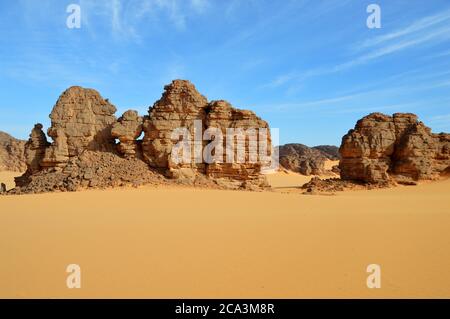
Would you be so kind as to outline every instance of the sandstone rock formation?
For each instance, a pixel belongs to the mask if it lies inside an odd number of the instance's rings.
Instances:
[[[26,166],[24,153],[25,141],[18,140],[6,133],[0,131],[0,171],[18,171],[18,172],[26,170]]]
[[[223,147],[223,157],[207,163],[201,159],[203,153],[202,149],[211,141],[203,139],[204,134],[210,128],[219,129],[222,135],[223,143],[226,143],[226,128],[247,130],[252,129],[260,130],[269,128],[268,124],[250,111],[234,109],[227,101],[213,101],[209,103],[205,97],[201,95],[189,81],[175,80],[170,85],[166,86],[162,98],[149,109],[149,115],[144,122],[143,154],[151,166],[160,170],[170,177],[192,179],[198,174],[203,174],[216,179],[228,179],[236,182],[233,187],[247,187],[251,188],[250,184],[254,183],[258,186],[266,185],[265,179],[261,175],[262,158],[256,159],[253,164],[249,159],[249,154],[255,151],[255,145],[249,142],[242,144],[235,141],[235,152],[241,151],[244,155],[244,163],[240,163],[236,160],[232,162],[227,162],[226,147]],[[190,162],[173,162],[172,157],[172,149],[178,141],[173,135],[174,129],[183,128],[187,129],[188,135],[183,137],[192,140]],[[268,150],[267,155],[271,151],[270,130],[267,135]],[[218,137],[211,135],[209,139],[213,140]]]
[[[191,163],[182,165],[171,163],[171,155],[173,146],[176,144],[176,140],[172,138],[172,134],[176,128],[185,128],[193,134],[203,134],[206,115],[206,107],[208,103],[207,99],[198,92],[193,84],[188,81],[182,80],[175,80],[169,85],[165,86],[163,96],[149,110],[149,117],[145,120],[143,128],[145,133],[143,141],[143,150],[144,156],[151,166],[170,174],[175,174],[171,171],[184,167],[188,167],[194,170],[204,171],[204,164],[196,162],[193,151],[191,157]],[[201,121],[201,127],[196,129],[194,120]]]
[[[206,166],[206,175],[215,178],[228,178],[245,181],[256,181],[256,183],[265,183],[261,178],[260,172],[263,165],[268,165],[269,159],[264,157],[269,155],[270,149],[258,149],[258,146],[265,145],[271,148],[271,140],[269,127],[268,123],[259,118],[252,111],[235,109],[227,101],[212,101],[208,106],[207,112],[206,127],[211,128],[219,129],[223,135],[222,156],[218,161],[214,160]],[[256,158],[251,157],[259,154],[260,150],[262,153],[262,157]],[[242,163],[238,163],[240,155],[242,158]],[[234,160],[228,160],[229,156],[233,156]],[[233,129],[233,131],[227,130],[228,129]]]
[[[116,108],[94,90],[77,87],[72,87],[65,91],[58,100],[50,116],[52,124],[47,133],[53,140],[51,144],[47,140],[40,123],[35,126],[25,147],[27,171],[23,176],[16,178],[16,188],[8,192],[14,194],[54,191],[71,191],[88,187],[108,187],[120,185],[137,185],[168,182],[165,177],[172,178],[175,183],[224,188],[260,189],[269,186],[261,172],[262,166],[270,163],[271,145],[269,126],[252,112],[233,108],[228,102],[220,101],[208,102],[189,81],[176,80],[166,87],[161,99],[150,108],[148,116],[140,117],[136,111],[128,110],[117,121],[114,115]],[[242,152],[244,161],[226,162],[227,148],[220,157],[218,149],[211,147],[213,160],[209,161],[204,158],[204,147],[218,138],[218,134],[206,134],[212,130],[223,132],[224,137],[228,128],[247,130],[257,129],[256,142],[244,134],[244,144],[236,142],[236,152]],[[191,146],[187,148],[187,161],[177,161],[172,153],[177,154],[180,140],[193,141]],[[257,140],[266,140],[266,148],[262,150]],[[137,140],[143,132],[144,136],[142,141]],[[265,130],[267,134],[260,134],[259,129]],[[254,153],[267,155],[253,157]],[[181,129],[181,137],[177,129]]]
[[[433,134],[430,129],[417,119],[416,115],[408,113],[397,113],[392,116],[377,113],[373,113],[358,121],[355,128],[343,137],[340,151],[342,158],[340,162],[341,178],[347,180],[354,180],[369,183],[389,183],[394,181],[401,182],[415,181],[425,179],[437,179],[450,165],[450,134]]]
[[[118,122],[114,123],[111,132],[113,137],[118,138],[120,142],[117,147],[119,152],[127,158],[134,158],[137,154],[141,154],[141,146],[137,140],[143,132],[143,118],[138,115],[137,111],[129,110],[124,113],[118,120]]]
[[[85,150],[104,151],[111,151],[114,147],[114,139],[111,134],[111,127],[117,121],[114,115],[116,108],[107,100],[103,99],[97,91],[74,86],[65,91],[58,100],[50,116],[51,122],[51,126],[48,131],[48,135],[53,139],[53,143],[47,150],[44,158],[40,164],[44,167],[49,167],[60,168],[64,167],[70,158],[78,156]]]
[[[279,147],[279,160],[281,166],[289,170],[305,175],[321,175],[327,173],[325,167],[325,162],[328,160],[337,160],[338,158],[335,153],[338,148],[334,146],[317,146],[311,148],[302,144],[287,144]]]
[[[37,172],[41,170],[41,163],[44,158],[47,147],[50,145],[48,142],[45,134],[42,130],[43,126],[39,123],[34,126],[31,132],[30,137],[25,146],[25,154],[27,169],[28,167],[26,174],[32,174]]]

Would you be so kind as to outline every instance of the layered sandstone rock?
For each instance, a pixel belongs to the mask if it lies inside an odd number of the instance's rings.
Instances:
[[[108,100],[103,99],[97,91],[74,86],[65,91],[58,100],[50,116],[51,122],[51,126],[48,131],[48,135],[53,139],[52,145],[46,150],[46,154],[40,165],[44,167],[54,167],[59,168],[64,167],[71,157],[76,157],[86,150],[103,151],[111,151],[114,146],[114,139],[111,134],[111,127],[116,121],[114,114],[116,111],[115,105],[110,104]]]
[[[271,152],[270,133],[267,123],[259,118],[251,111],[234,109],[227,101],[215,101],[208,103],[207,99],[197,91],[193,84],[188,81],[176,80],[166,87],[161,99],[154,104],[149,110],[149,115],[144,122],[143,128],[145,133],[142,146],[144,158],[149,162],[150,166],[160,170],[172,178],[193,179],[200,174],[205,174],[209,177],[216,179],[222,178],[237,181],[234,186],[246,187],[253,182],[258,185],[266,183],[261,174],[262,159],[256,158],[252,163],[248,154],[258,154],[257,145],[259,132],[256,137],[256,144],[251,142],[241,143],[235,142],[235,152],[244,154],[242,163],[235,160],[227,162],[226,153],[226,128],[241,129],[245,133],[250,129],[255,129],[257,133],[261,129],[267,129],[268,133],[266,137],[268,146],[267,155]],[[215,156],[209,161],[204,159],[203,150],[214,138],[221,138],[223,142],[223,152],[221,157]],[[185,161],[178,158],[174,159],[172,155],[175,146],[180,140],[191,141],[190,153]],[[221,137],[211,134],[215,129],[220,131]],[[206,131],[207,136],[203,137]]]
[[[37,172],[41,170],[41,163],[45,155],[47,147],[50,145],[44,132],[43,131],[43,125],[39,123],[35,125],[30,134],[30,138],[25,145],[25,154],[27,169],[27,174],[32,174]]]
[[[206,115],[205,109],[208,103],[205,97],[198,93],[194,85],[188,81],[182,80],[175,80],[169,85],[165,86],[163,96],[149,110],[149,116],[144,122],[143,126],[145,134],[143,140],[143,152],[144,156],[151,166],[166,172],[170,169],[175,169],[183,167],[188,167],[194,169],[203,169],[203,165],[196,162],[193,153],[191,157],[191,163],[182,165],[178,165],[171,162],[171,155],[172,149],[177,141],[172,135],[177,128],[185,128],[194,134],[202,134],[204,127],[203,127]],[[195,132],[194,120],[201,121],[201,127]]]
[[[225,101],[208,102],[189,81],[176,80],[166,87],[161,99],[150,108],[148,116],[140,117],[136,111],[128,110],[117,121],[114,115],[116,108],[94,90],[77,87],[72,87],[65,91],[58,100],[50,116],[52,124],[47,133],[54,141],[49,144],[40,124],[36,125],[25,148],[27,171],[24,175],[16,179],[17,188],[9,192],[15,194],[54,191],[71,191],[88,187],[111,187],[119,185],[139,185],[147,183],[166,181],[164,176],[170,177],[176,183],[211,187],[257,189],[268,186],[261,172],[262,165],[271,160],[269,156],[271,152],[270,135],[267,123],[256,116],[253,112],[235,109]],[[258,145],[249,140],[242,144],[237,143],[236,149],[243,154],[244,161],[235,160],[224,164],[224,153],[210,162],[203,157],[204,149],[215,137],[207,134],[213,129],[226,132],[228,128],[247,131],[264,129],[267,135],[257,135],[256,141],[263,139],[267,140],[266,149],[260,151],[268,156],[252,158],[253,154],[259,154]],[[188,157],[182,157],[183,161],[172,155],[177,154],[180,138],[193,142],[186,153]],[[142,141],[137,140],[143,132],[144,136]],[[115,144],[117,138],[119,143]]]
[[[212,101],[208,106],[206,122],[206,126],[209,130],[210,141],[214,141],[217,135],[222,134],[222,156],[215,156],[218,154],[212,154],[211,159],[206,168],[206,175],[214,178],[229,178],[237,180],[250,181],[264,185],[265,181],[261,177],[262,166],[269,165],[271,150],[271,138],[268,123],[259,118],[252,111],[235,109],[227,101]],[[259,149],[264,145],[268,147],[264,149]]]
[[[127,158],[132,158],[136,157],[136,155],[141,153],[140,144],[137,140],[141,135],[143,131],[143,118],[138,115],[137,111],[127,110],[118,120],[118,122],[114,123],[111,132],[113,137],[118,138],[120,142],[117,146],[119,152]]]
[[[373,113],[358,121],[355,128],[343,137],[340,152],[342,157],[340,164],[341,178],[347,180],[354,180],[369,183],[387,183],[395,180],[401,182],[410,180],[435,179],[450,166],[449,151],[450,134],[433,134],[423,123],[419,122],[416,115],[408,113],[397,113],[392,116],[377,113]]]
[[[25,157],[24,155],[25,141],[20,140],[16,139],[8,134],[0,131],[0,171],[25,171],[26,169]]]

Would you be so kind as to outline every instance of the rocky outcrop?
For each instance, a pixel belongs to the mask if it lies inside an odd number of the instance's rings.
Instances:
[[[29,140],[25,143],[25,156],[26,160],[27,170],[26,174],[32,174],[37,172],[42,169],[41,163],[45,156],[46,150],[50,143],[48,143],[47,138],[43,130],[43,125],[39,123],[34,126],[31,132]]]
[[[111,134],[111,127],[116,121],[114,114],[116,111],[115,105],[110,104],[108,100],[103,99],[97,91],[74,86],[65,91],[58,100],[50,116],[51,122],[51,126],[48,131],[48,135],[53,139],[53,142],[47,150],[44,158],[40,164],[44,167],[50,167],[62,169],[66,164],[70,158],[78,156],[86,150],[101,151],[111,151],[114,147],[114,139]]]
[[[137,111],[129,110],[124,113],[118,120],[118,122],[114,123],[112,129],[111,133],[114,138],[118,138],[120,142],[117,146],[118,150],[124,157],[129,158],[133,158],[142,153],[140,144],[137,140],[141,135],[143,131],[143,118],[138,115]]]
[[[205,174],[209,177],[216,179],[227,179],[231,181],[230,186],[251,188],[251,183],[258,186],[267,185],[261,173],[262,166],[269,160],[259,157],[252,161],[249,154],[258,154],[257,148],[260,134],[266,128],[268,149],[266,153],[270,155],[271,149],[270,133],[268,124],[250,111],[236,109],[225,101],[213,101],[209,103],[205,97],[199,93],[190,81],[176,80],[166,87],[161,99],[154,104],[149,110],[149,115],[144,122],[143,155],[151,166],[162,171],[167,176],[174,178],[192,179],[199,174]],[[247,137],[243,144],[235,140],[234,149],[235,154],[243,154],[243,161],[233,160],[229,161],[226,154],[231,154],[231,150],[227,153],[226,144],[227,129],[233,129],[238,132],[248,133],[248,129],[255,129],[256,135],[256,144],[249,142]],[[173,147],[182,139],[188,139],[191,143],[187,161],[174,161],[172,155]],[[216,138],[222,138],[222,155],[215,154],[214,159],[204,161],[203,149]],[[175,130],[182,128],[179,132],[174,135]],[[213,130],[219,130],[219,133],[213,134]]]
[[[287,144],[279,147],[279,157],[280,165],[286,169],[305,175],[322,175],[330,172],[326,172],[325,163],[328,160],[336,160],[338,159],[335,153],[337,147],[333,146],[317,146],[311,148],[302,144]]]
[[[111,187],[119,185],[139,185],[151,183],[159,183],[167,177],[172,179],[177,183],[230,189],[231,188],[259,189],[269,186],[261,172],[263,166],[271,164],[271,145],[269,125],[250,111],[234,109],[228,102],[218,101],[208,102],[189,81],[176,80],[167,86],[161,98],[149,110],[148,116],[140,117],[136,111],[128,110],[117,121],[114,115],[116,109],[109,101],[102,98],[96,90],[72,87],[65,91],[58,100],[50,116],[52,125],[47,131],[52,140],[49,144],[40,124],[35,126],[25,147],[27,171],[24,175],[16,179],[16,189],[9,192],[15,194],[54,191],[71,191],[88,187]],[[221,154],[218,145],[225,146],[228,129],[233,129],[242,135],[244,144],[236,141],[235,152],[243,155],[243,161],[238,157],[229,162],[227,154],[231,152],[225,147]],[[249,133],[255,131],[256,140],[240,132]],[[266,140],[265,148],[261,150],[260,140]],[[189,142],[188,148],[179,148],[185,142]],[[144,133],[142,141],[137,139]],[[176,156],[181,151],[183,157]]]
[[[397,113],[392,116],[385,115],[380,113],[373,113],[358,121],[354,129],[349,131],[343,138],[340,153],[342,157],[340,164],[341,179],[354,180],[369,183],[407,182],[412,180],[437,179],[450,165],[450,134],[433,134],[429,128],[419,121],[416,115],[408,113]]]
[[[198,92],[193,84],[188,81],[182,80],[175,80],[169,85],[165,86],[163,96],[149,110],[149,117],[145,120],[143,128],[145,133],[143,141],[143,150],[144,156],[151,166],[160,170],[171,176],[177,176],[175,171],[182,168],[189,168],[195,171],[199,170],[204,172],[204,164],[195,159],[194,152],[191,152],[190,163],[174,163],[171,160],[172,149],[177,141],[172,135],[177,128],[186,128],[192,135],[199,134],[201,140],[201,138],[205,128],[206,110],[208,103],[207,99]],[[196,128],[195,121],[200,121],[200,126]]]
[[[26,170],[25,156],[24,155],[25,141],[20,140],[16,139],[8,134],[0,131],[0,171],[15,171],[22,172]]]
[[[207,128],[214,132],[211,128],[219,129],[218,134],[222,134],[223,140],[222,146],[223,152],[221,157],[212,159],[206,167],[206,175],[213,178],[228,178],[236,180],[241,180],[247,183],[254,182],[261,185],[265,183],[260,174],[262,167],[269,165],[270,160],[265,157],[270,155],[271,149],[261,149],[257,148],[262,145],[266,145],[271,148],[271,140],[269,127],[268,123],[259,118],[253,112],[246,110],[241,110],[233,108],[231,104],[222,100],[212,102],[208,105],[206,123]]]

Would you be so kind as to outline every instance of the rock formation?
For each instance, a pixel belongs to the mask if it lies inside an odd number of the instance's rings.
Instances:
[[[26,170],[26,166],[24,152],[25,142],[14,138],[8,134],[0,131],[0,171],[18,171],[18,172]]]
[[[245,133],[249,129],[254,129],[258,132],[269,128],[268,124],[250,111],[234,109],[227,101],[213,101],[209,103],[205,97],[201,95],[189,81],[175,80],[170,85],[166,86],[162,98],[149,109],[149,116],[144,122],[143,154],[151,166],[162,171],[168,176],[174,178],[184,178],[191,179],[198,174],[205,174],[209,177],[217,179],[225,178],[237,182],[232,184],[236,187],[251,187],[250,183],[254,183],[258,186],[265,185],[265,179],[261,178],[261,168],[264,163],[260,157],[253,162],[249,158],[250,153],[259,153],[254,148],[254,144],[248,142],[241,144],[236,141],[235,152],[242,152],[244,156],[244,163],[240,163],[236,160],[232,162],[227,162],[227,156],[226,147],[223,147],[223,156],[208,163],[201,159],[203,154],[203,149],[210,141],[218,137],[203,139],[205,132],[209,129],[219,129],[223,139],[223,143],[226,143],[227,128],[242,129]],[[174,145],[179,141],[173,136],[174,130],[181,128],[187,129],[188,136],[182,136],[192,141],[190,161],[180,163],[172,161],[172,152]],[[268,150],[267,155],[271,150],[270,131],[267,135]]]
[[[143,150],[144,156],[151,166],[161,170],[170,175],[177,175],[173,171],[179,168],[187,167],[194,170],[204,171],[204,164],[196,161],[192,151],[191,160],[189,164],[179,165],[171,162],[171,157],[172,149],[176,142],[172,135],[175,129],[180,128],[185,128],[193,134],[203,134],[206,115],[207,99],[198,92],[193,84],[188,81],[182,80],[175,80],[169,85],[165,86],[163,96],[149,110],[149,116],[145,121],[143,126],[145,134],[143,140]],[[195,132],[194,120],[201,121],[201,127]]]
[[[47,150],[44,158],[40,164],[44,167],[49,167],[60,168],[64,167],[70,158],[78,156],[85,150],[102,151],[111,151],[114,146],[114,139],[111,134],[111,128],[116,119],[114,115],[116,108],[107,100],[103,99],[97,91],[74,86],[65,91],[58,100],[50,116],[51,122],[51,126],[48,131],[48,135],[53,139],[53,143]]]
[[[52,143],[48,142],[40,123],[35,126],[25,147],[27,171],[23,176],[16,178],[16,188],[8,192],[13,194],[55,191],[72,191],[80,188],[93,187],[107,187],[121,185],[137,185],[167,182],[166,177],[173,179],[177,183],[224,188],[260,189],[268,186],[261,170],[263,166],[270,164],[271,146],[269,126],[252,112],[233,108],[228,102],[220,101],[208,102],[189,81],[176,80],[167,86],[161,98],[149,110],[148,116],[140,117],[136,111],[128,110],[117,120],[114,115],[116,108],[94,90],[77,87],[71,87],[60,96],[50,116],[51,124],[47,134],[53,139]],[[256,131],[256,141],[244,134],[244,143],[236,142],[235,152],[243,154],[243,161],[236,160],[227,162],[229,152],[226,146],[221,156],[218,147],[209,145],[223,135],[224,138],[230,128],[247,133]],[[212,162],[204,159],[204,149],[211,151]],[[178,149],[179,145],[189,141],[193,143],[186,149]],[[180,150],[184,153],[181,161],[175,156]],[[266,140],[265,148],[261,149],[260,140]],[[136,140],[145,132],[142,141]],[[217,134],[210,134],[212,129]]]
[[[260,180],[260,173],[262,166],[267,165],[269,160],[263,157],[269,155],[269,149],[263,150],[258,149],[258,145],[266,145],[271,148],[271,138],[268,123],[259,118],[252,111],[234,109],[227,101],[213,101],[208,106],[206,124],[206,128],[218,128],[223,136],[223,153],[220,159],[207,165],[206,170],[206,175],[215,178],[228,178],[245,181],[254,180]],[[257,155],[262,155],[262,157],[256,158],[251,157]],[[242,163],[239,163],[239,156],[242,156]],[[235,159],[229,160],[230,155]],[[227,133],[227,129],[234,129],[232,130]],[[258,154],[260,150],[263,154]],[[264,132],[268,133],[265,136]]]
[[[118,122],[114,123],[111,132],[113,137],[118,138],[120,142],[117,147],[119,152],[127,158],[133,158],[142,153],[141,150],[141,146],[137,140],[141,135],[143,131],[143,118],[138,115],[137,111],[129,110],[124,113],[118,120]]]
[[[279,147],[279,160],[281,166],[289,170],[305,175],[321,175],[327,173],[325,167],[325,162],[328,160],[337,160],[338,156],[336,155],[337,147],[333,146],[317,146],[311,148],[302,144],[287,144]]]
[[[49,145],[45,134],[42,130],[43,126],[39,123],[34,126],[31,132],[29,140],[25,143],[25,154],[27,169],[26,175],[30,175],[39,171],[42,169],[41,163],[45,156],[46,150]]]
[[[401,182],[415,181],[425,179],[436,179],[450,167],[450,134],[433,134],[430,129],[417,119],[416,115],[408,113],[397,113],[392,116],[377,113],[373,113],[359,120],[353,130],[343,137],[340,152],[342,157],[340,164],[341,178],[345,180],[354,180],[369,183],[389,183],[394,181]]]

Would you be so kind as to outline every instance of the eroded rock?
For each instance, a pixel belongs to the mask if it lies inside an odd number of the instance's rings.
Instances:
[[[25,143],[25,156],[27,168],[27,173],[32,174],[37,172],[41,170],[41,162],[45,155],[46,149],[50,144],[47,140],[46,136],[42,129],[43,129],[43,125],[39,123],[34,126],[31,132],[29,140]]]
[[[114,123],[111,132],[113,137],[120,139],[120,143],[117,147],[119,152],[127,158],[132,158],[136,157],[136,155],[141,153],[140,144],[137,140],[141,135],[143,131],[143,118],[138,115],[137,111],[131,110],[127,110],[118,120],[118,122]]]
[[[6,133],[0,131],[0,170],[9,171],[13,171],[22,172],[26,170],[26,162],[24,152],[25,144],[26,142],[15,138]]]
[[[433,134],[430,129],[417,119],[416,115],[409,113],[397,113],[392,116],[385,115],[380,113],[373,113],[358,121],[354,129],[344,136],[340,150],[342,158],[340,164],[341,178],[347,180],[353,180],[371,183],[382,183],[398,179],[404,182],[406,180],[436,179],[450,164],[449,156],[450,140],[449,134]]]
[[[148,116],[140,117],[136,111],[128,110],[117,121],[114,115],[116,108],[107,100],[103,99],[97,91],[78,87],[71,87],[60,96],[50,116],[52,124],[47,133],[54,141],[49,144],[40,124],[35,127],[25,149],[28,171],[21,177],[16,179],[17,188],[9,192],[13,194],[56,191],[71,191],[88,187],[98,188],[141,184],[166,181],[164,176],[172,178],[178,184],[222,188],[240,188],[256,190],[268,186],[264,177],[261,173],[262,164],[271,160],[269,156],[248,161],[253,151],[258,151],[252,142],[236,145],[237,150],[244,154],[244,162],[235,161],[230,163],[220,161],[206,162],[203,156],[203,148],[211,141],[203,135],[214,125],[216,129],[225,131],[229,128],[246,130],[267,129],[266,136],[257,135],[258,139],[264,138],[268,141],[266,155],[271,153],[270,134],[268,124],[250,111],[236,109],[224,101],[208,102],[189,81],[176,80],[166,87],[161,99],[150,108]],[[187,161],[175,161],[171,153],[180,140],[177,129],[183,129],[188,139],[192,139],[192,153]],[[137,140],[143,132],[144,136],[142,142]],[[115,145],[115,139],[120,140],[119,144]],[[201,152],[194,152],[198,147]]]
[[[53,138],[53,142],[46,152],[46,154],[41,164],[44,167],[64,167],[70,157],[76,157],[86,150],[101,151],[111,151],[114,147],[114,139],[111,134],[112,125],[117,121],[114,115],[116,108],[108,101],[101,97],[97,91],[74,86],[65,91],[59,98],[50,115],[51,122],[51,126],[48,131],[48,135]]]
[[[301,144],[287,144],[279,147],[279,157],[280,165],[285,168],[291,171],[299,173],[305,175],[321,175],[325,173],[325,163],[328,159],[327,155],[326,155],[321,151],[317,149],[311,148],[305,145]]]

